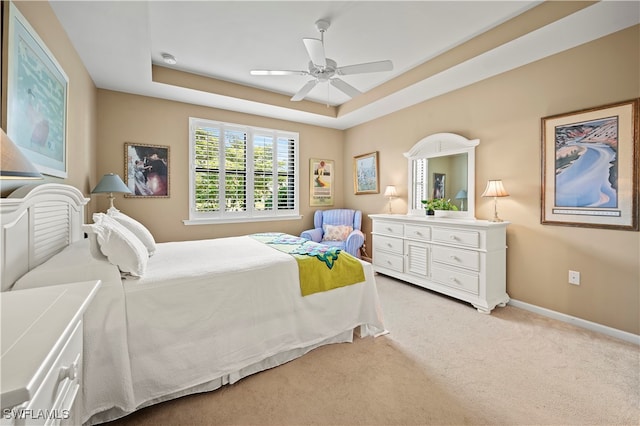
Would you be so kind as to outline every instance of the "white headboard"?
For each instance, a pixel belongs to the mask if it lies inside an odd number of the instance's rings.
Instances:
[[[20,187],[6,198],[0,198],[0,289],[5,292],[24,274],[45,261],[71,243],[83,238],[82,225],[84,221],[84,207],[89,200],[77,189],[71,186],[62,184],[45,183]]]

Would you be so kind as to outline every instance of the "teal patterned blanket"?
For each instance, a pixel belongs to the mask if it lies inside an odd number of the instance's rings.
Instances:
[[[298,263],[301,292],[303,296],[333,289],[365,281],[362,264],[358,259],[338,248],[325,245],[287,234],[281,233],[258,233],[249,236],[282,252],[292,255]]]

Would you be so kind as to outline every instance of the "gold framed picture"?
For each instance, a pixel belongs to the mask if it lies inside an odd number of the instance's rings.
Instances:
[[[639,98],[628,101],[542,118],[542,187],[541,224],[603,228],[638,231],[639,110]]]
[[[354,192],[356,195],[367,194],[372,194],[379,193],[378,153],[377,151],[369,153],[355,156],[353,160],[354,180]]]

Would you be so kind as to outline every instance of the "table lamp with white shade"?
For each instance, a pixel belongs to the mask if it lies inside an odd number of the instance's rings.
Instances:
[[[503,185],[502,180],[489,180],[485,189],[485,190],[481,196],[484,197],[494,197],[494,217],[489,221],[494,222],[503,222],[503,220],[498,217],[497,208],[497,198],[509,196]]]
[[[389,199],[389,214],[393,213],[392,212],[392,208],[391,204],[392,200],[398,196],[396,188],[394,185],[390,185],[385,188],[384,197],[390,198]]]

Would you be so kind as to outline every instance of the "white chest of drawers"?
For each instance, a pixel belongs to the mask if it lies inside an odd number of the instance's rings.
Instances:
[[[471,303],[479,312],[488,313],[497,306],[503,306],[510,300],[506,290],[506,232],[507,222],[495,222],[400,215],[369,215],[373,224],[373,266],[375,271]]]
[[[2,345],[1,368],[2,374],[0,384],[2,413],[0,425],[55,425],[63,423],[75,424],[79,421],[74,416],[74,402],[82,384],[83,314],[99,288],[100,280],[46,287],[4,292],[0,294],[0,303],[2,311],[1,340]]]

